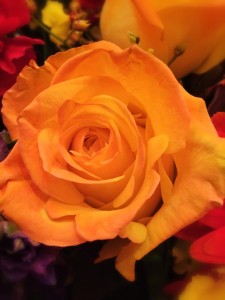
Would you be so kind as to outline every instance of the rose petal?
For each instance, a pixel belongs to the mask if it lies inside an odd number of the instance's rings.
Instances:
[[[0,179],[1,193],[1,199],[0,208],[3,214],[6,214],[9,219],[17,224],[23,232],[29,236],[33,240],[50,245],[66,246],[83,243],[84,241],[77,233],[75,227],[74,218],[69,217],[69,216],[60,221],[54,221],[53,219],[49,218],[45,211],[44,206],[48,198],[48,197],[39,190],[30,180],[19,154],[19,148],[17,143],[14,147],[9,156],[1,163],[0,167],[1,175]],[[6,182],[11,182],[7,186]]]
[[[17,84],[15,85],[5,93],[2,102],[3,106],[2,111],[3,121],[9,132],[11,137],[13,140],[18,138],[18,129],[17,120],[20,113],[28,104],[30,104],[36,95],[49,86],[52,75],[50,69],[38,68],[33,61],[30,66],[25,67],[19,75],[17,79]],[[39,83],[38,85],[34,84],[36,79]]]
[[[219,140],[207,113],[204,114],[205,106],[202,100],[189,96],[188,103],[191,111],[192,119],[190,128],[190,132],[185,149],[174,155],[177,171],[177,175],[172,192],[171,198],[167,200],[151,220],[147,226],[149,234],[145,242],[140,246],[135,255],[137,259],[141,258],[152,249],[156,247],[159,243],[191,223],[195,221],[203,214],[215,207],[223,204],[223,199],[225,192],[225,188],[223,176],[225,172],[224,155],[224,150],[225,140]],[[179,210],[179,218],[176,217]]]
[[[122,55],[115,51],[108,51],[107,53],[103,50],[97,49],[90,52],[81,54],[68,60],[58,71],[52,82],[54,85],[55,83],[86,75],[96,76],[99,75],[108,76],[120,82],[126,90],[138,100],[136,104],[144,110],[151,122],[155,135],[167,135],[169,139],[168,153],[175,151],[184,145],[184,139],[187,131],[189,120],[189,114],[185,104],[183,96],[176,81],[165,65],[160,63],[154,56],[146,52],[142,51],[136,46],[132,46],[131,48],[124,50]],[[95,66],[95,61],[98,61],[98,67]],[[157,100],[160,93],[160,101]],[[148,73],[152,74],[151,78]],[[155,85],[158,89],[154,89]],[[157,118],[160,114],[161,118]],[[173,95],[176,95],[175,99]]]

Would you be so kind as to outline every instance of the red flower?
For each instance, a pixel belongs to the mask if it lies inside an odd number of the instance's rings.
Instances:
[[[99,18],[99,14],[102,8],[103,4],[105,0],[94,0],[96,1],[90,0],[79,0],[80,5],[82,9],[83,10],[87,13],[88,17],[89,20],[91,24],[95,23]]]
[[[89,10],[100,10],[104,2],[104,0],[94,0],[96,1],[90,0],[79,0],[79,2],[81,6],[83,9],[88,11]]]
[[[213,123],[217,131],[219,136],[221,137],[225,137],[225,112],[219,112],[215,114],[212,118]],[[225,87],[225,79],[223,82],[223,86]]]
[[[6,34],[14,31],[19,27],[20,27],[28,23],[30,17],[28,8],[25,0],[1,0],[0,3],[0,36],[2,36]]]
[[[25,65],[29,63],[30,59],[35,59],[35,53],[33,49],[33,45],[44,43],[38,39],[33,39],[28,37],[22,36],[12,38],[6,37],[0,39],[0,78],[3,78],[0,82],[0,96],[2,96],[6,90],[12,86],[15,82],[17,76]]]

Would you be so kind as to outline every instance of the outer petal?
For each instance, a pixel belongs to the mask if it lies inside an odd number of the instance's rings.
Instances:
[[[225,140],[219,140],[207,115],[205,106],[202,101],[190,96],[188,103],[191,111],[192,119],[189,135],[185,149],[174,155],[175,161],[177,168],[177,176],[171,196],[167,203],[164,203],[148,224],[149,236],[136,252],[135,256],[138,260],[161,242],[184,227],[195,221],[202,215],[209,211],[212,208],[223,204],[223,198],[225,195],[225,156],[224,152]],[[179,218],[176,217],[179,212]]]
[[[12,221],[16,223],[24,233],[34,240],[48,245],[67,246],[81,243],[85,241],[77,234],[73,217],[66,217],[56,221],[49,218],[44,208],[45,204],[48,199],[48,197],[39,190],[37,186],[34,185],[27,174],[24,166],[19,154],[19,146],[17,144],[6,159],[0,164],[0,182],[1,192],[0,190],[1,199],[0,208],[3,214]]]
[[[190,131],[185,149],[173,155],[177,166],[177,177],[172,190],[171,195],[149,222],[147,226],[148,231],[148,235],[145,241],[141,244],[134,247],[130,244],[122,249],[117,259],[117,267],[120,272],[130,280],[134,279],[133,269],[127,269],[128,262],[133,265],[136,260],[141,258],[160,243],[184,227],[192,223],[212,208],[222,204],[225,193],[225,157],[224,153],[225,141],[218,138],[209,117],[207,115],[204,103],[199,99],[186,95],[191,114],[193,118],[191,122]],[[176,216],[179,211],[179,218]]]
[[[31,62],[29,67],[25,67],[19,75],[17,79],[17,83],[10,89],[6,92],[3,98],[2,103],[3,107],[2,110],[2,114],[4,123],[8,130],[12,139],[18,139],[18,129],[17,120],[20,113],[24,108],[32,102],[35,96],[49,86],[51,79],[52,75],[52,71],[48,69],[43,68],[39,68],[34,62]],[[35,83],[37,79],[38,84]]]

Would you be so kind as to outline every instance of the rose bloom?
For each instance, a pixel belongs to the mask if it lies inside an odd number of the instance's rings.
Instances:
[[[170,66],[176,77],[180,78],[192,72],[201,73],[205,72],[220,62],[225,58],[225,2],[220,0],[215,0],[203,1],[199,0],[177,1],[173,0],[169,1],[147,0],[142,1],[136,0],[106,0],[101,13],[100,24],[103,39],[113,42],[123,48],[129,46],[128,31],[140,37],[140,47],[146,50],[150,48],[154,50],[154,54],[166,63],[171,63]],[[172,62],[175,52],[184,50],[184,53]]]
[[[4,161],[0,163],[0,208],[4,216],[15,222],[27,236],[36,241],[49,245],[64,246],[75,245],[96,240],[109,240],[101,250],[99,260],[117,256],[116,267],[127,279],[134,280],[134,264],[153,248],[185,226],[196,220],[213,207],[222,205],[225,194],[225,141],[217,135],[209,117],[203,100],[189,95],[179,84],[168,67],[154,56],[134,45],[124,50],[109,42],[101,41],[59,53],[48,58],[44,66],[40,67],[33,63],[23,69],[15,84],[4,96],[2,113],[5,124],[13,140],[17,138],[17,143]]]

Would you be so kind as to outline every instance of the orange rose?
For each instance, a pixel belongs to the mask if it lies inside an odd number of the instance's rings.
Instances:
[[[102,35],[103,39],[113,42],[123,48],[129,47],[128,31],[140,37],[140,47],[146,50],[150,48],[154,49],[154,54],[166,63],[173,62],[170,66],[176,77],[180,78],[192,72],[201,73],[205,72],[222,61],[225,57],[225,1],[221,0],[207,0],[209,1],[195,0],[182,1],[170,0],[163,1],[155,0],[152,1],[148,0],[141,1],[137,0],[105,0],[100,21]],[[175,52],[180,50],[185,50],[182,55],[178,57],[172,62],[175,54]]]
[[[159,60],[135,45],[125,50],[107,42],[102,41],[59,53],[48,58],[43,67],[38,67],[33,63],[22,71],[15,85],[5,95],[3,102],[3,117],[12,139],[19,139],[10,154],[0,165],[0,208],[4,215],[16,223],[32,239],[49,245],[68,246],[96,240],[110,240],[101,251],[99,260],[117,255],[116,268],[129,280],[134,280],[134,263],[160,243],[188,224],[199,218],[212,207],[222,204],[225,193],[225,141],[218,137],[205,108],[204,101],[187,94],[178,83],[168,68]]]

